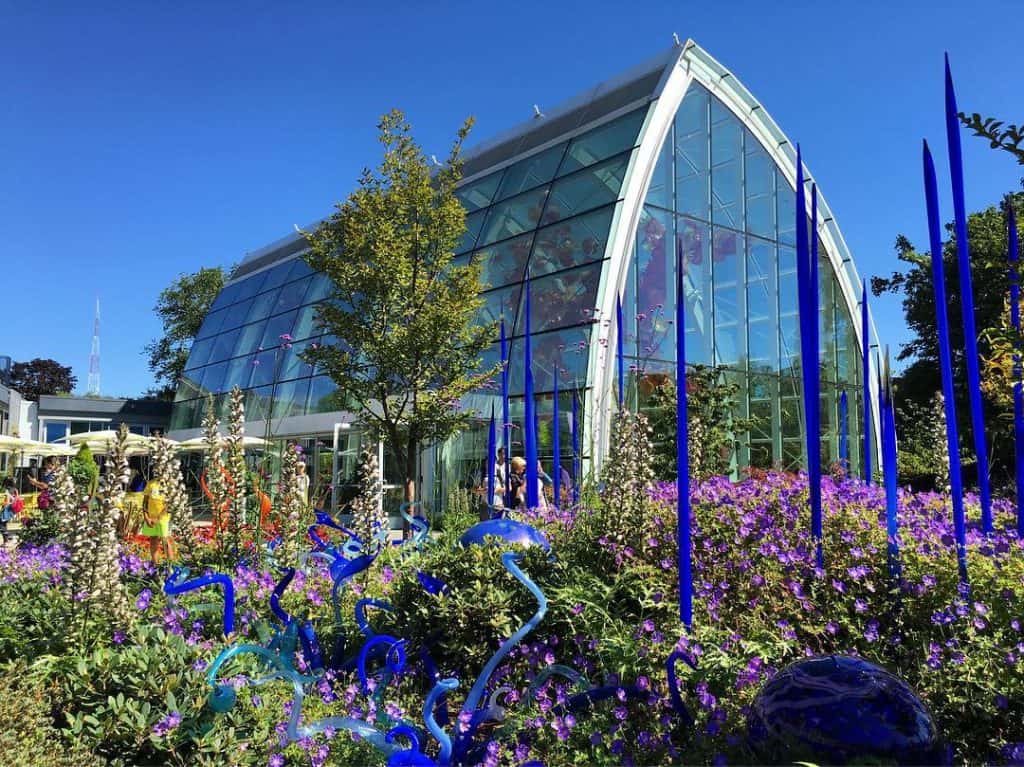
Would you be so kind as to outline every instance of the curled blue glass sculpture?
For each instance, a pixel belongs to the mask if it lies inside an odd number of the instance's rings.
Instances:
[[[401,543],[400,546],[411,542],[414,548],[420,549],[426,541],[429,534],[430,525],[427,519],[420,515],[411,515],[408,510],[420,505],[420,502],[407,502],[400,505],[399,512],[402,517],[410,526],[412,530],[411,540]]]
[[[477,523],[463,534],[460,539],[461,545],[465,547],[476,544],[481,545],[485,543],[485,537],[492,536],[506,542],[528,547],[538,546],[550,552],[550,545],[545,536],[535,528],[519,521],[507,518],[487,520]]]
[[[233,582],[229,576],[218,573],[211,573],[183,582],[181,580],[188,577],[189,573],[188,568],[175,567],[166,580],[163,588],[165,595],[174,596],[213,585],[222,586],[224,599],[223,614],[224,635],[228,636],[234,632],[234,587]]]
[[[791,764],[797,760],[823,764],[869,763],[920,764],[948,764],[948,754],[929,711],[907,684],[887,671],[860,658],[844,656],[826,656],[802,660],[787,667],[769,681],[757,695],[748,718],[748,743],[758,762],[768,764]]]

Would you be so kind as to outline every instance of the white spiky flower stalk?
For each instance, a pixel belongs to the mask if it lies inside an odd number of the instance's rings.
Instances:
[[[303,500],[298,470],[299,461],[296,444],[287,444],[282,456],[279,501],[279,506],[282,516],[282,524],[280,533],[282,541],[279,550],[278,558],[284,564],[290,565],[295,563],[303,545],[304,520],[307,510],[306,504]]]
[[[195,527],[187,492],[184,485],[180,462],[175,456],[171,443],[161,436],[155,440],[153,455],[154,459],[154,472],[165,500],[165,508],[170,515],[171,529],[172,535],[189,561],[195,561],[197,553],[197,545]]]
[[[235,485],[234,492],[230,494],[230,504],[228,508],[228,518],[229,534],[235,547],[239,547],[242,524],[245,516],[246,484],[246,468],[244,452],[245,421],[244,394],[237,385],[230,393],[230,410],[228,435],[226,439],[226,467]]]
[[[357,478],[358,494],[351,504],[353,532],[362,540],[365,547],[369,548],[374,536],[378,531],[387,527],[388,521],[383,512],[381,501],[382,490],[377,457],[375,451],[365,448],[361,452]]]
[[[623,410],[615,414],[612,423],[609,455],[602,472],[602,480],[605,486],[602,498],[604,507],[612,512],[605,516],[609,522],[608,534],[620,544],[642,533],[644,514],[648,499],[648,493],[654,482],[651,431],[648,420],[643,414]]]
[[[225,470],[219,430],[219,422],[216,413],[213,397],[209,396],[207,400],[206,412],[203,420],[205,453],[204,468],[206,486],[210,496],[211,511],[215,527],[221,523],[221,516],[226,505],[229,501],[227,486],[224,477]]]

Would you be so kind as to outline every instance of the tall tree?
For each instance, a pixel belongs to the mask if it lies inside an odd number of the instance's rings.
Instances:
[[[914,337],[900,349],[897,359],[909,362],[899,377],[897,386],[898,413],[905,416],[925,410],[940,387],[938,339],[929,255],[918,251],[902,234],[896,241],[897,256],[909,266],[887,278],[872,278],[872,289],[876,296],[886,292],[902,296],[905,319]],[[1007,237],[1003,210],[997,205],[970,215],[967,221],[974,289],[975,317],[979,335],[979,352],[983,359],[990,359],[1003,345],[993,342],[1005,337],[1004,309],[1008,288]],[[986,395],[987,427],[994,480],[1003,480],[1012,460],[1010,424],[1013,409],[1007,409],[1008,400]],[[952,224],[948,224],[943,253],[950,318],[959,318],[961,297],[957,268],[955,240],[952,236]],[[953,320],[949,325],[956,381],[966,382],[962,323]],[[971,428],[965,385],[958,387],[958,419],[963,445],[970,445]],[[1006,204],[1014,204],[1019,219],[1024,211],[1024,193],[1007,195]],[[914,418],[901,417],[898,429],[902,435],[919,425]]]
[[[36,358],[28,362],[17,362],[12,365],[10,379],[11,387],[15,389],[27,400],[38,401],[40,396],[72,392],[77,382],[77,377],[73,375],[71,366],[64,366],[52,359],[46,358]]]
[[[158,396],[172,397],[185,368],[193,340],[199,331],[211,305],[222,288],[228,272],[220,267],[205,267],[192,274],[181,274],[166,288],[161,292],[154,310],[162,320],[163,336],[150,342],[145,348],[149,368],[153,372],[158,388]]]
[[[378,127],[385,154],[378,170],[364,170],[357,189],[315,232],[306,235],[311,249],[306,257],[311,267],[328,275],[336,286],[331,299],[318,306],[318,324],[337,342],[308,350],[305,357],[331,376],[349,408],[357,411],[363,423],[384,436],[403,473],[406,501],[416,500],[417,456],[422,447],[445,439],[467,425],[472,414],[458,408],[461,398],[487,381],[495,371],[481,369],[481,355],[494,338],[495,327],[479,325],[480,266],[458,265],[451,260],[465,229],[465,211],[454,192],[461,175],[461,148],[473,122],[469,119],[459,131],[446,163],[435,172],[412,136],[404,115],[396,110],[384,116]]]

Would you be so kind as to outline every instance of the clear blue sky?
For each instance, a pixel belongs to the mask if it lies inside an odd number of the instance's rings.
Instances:
[[[827,197],[863,274],[886,274],[897,266],[892,247],[897,232],[925,244],[919,140],[926,136],[941,153],[940,172],[945,178],[941,54],[950,51],[962,109],[1022,122],[1019,75],[1024,64],[1019,1],[996,0],[977,7],[951,0],[804,2],[685,0],[652,4],[515,2],[495,11],[486,3],[340,3],[76,2],[18,3],[0,0],[0,242],[3,308],[0,352],[21,360],[43,355],[71,365],[85,389],[95,294],[103,303],[102,372],[104,394],[139,394],[152,383],[141,350],[161,329],[152,311],[157,295],[178,273],[237,262],[246,253],[322,216],[351,190],[361,168],[380,157],[374,128],[378,115],[395,106],[406,110],[426,151],[443,155],[460,120],[473,113],[479,141],[530,116],[532,104],[552,105],[669,47],[672,33],[695,39],[741,79],[803,150],[805,159]],[[1018,184],[1024,170],[980,140],[964,136],[968,209],[989,205]],[[898,301],[875,301],[876,319],[884,341],[895,346],[907,338]],[[951,217],[948,191],[943,196],[943,217]]]

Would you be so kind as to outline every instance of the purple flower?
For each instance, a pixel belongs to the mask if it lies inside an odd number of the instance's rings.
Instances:
[[[160,737],[164,736],[175,729],[181,724],[182,718],[178,711],[172,711],[155,725],[152,730],[153,734]]]
[[[136,601],[136,609],[141,612],[147,610],[150,605],[153,595],[151,589],[143,589],[138,595]]]
[[[123,644],[126,638],[125,632],[118,630],[114,632],[112,638],[112,642],[118,645]]]

